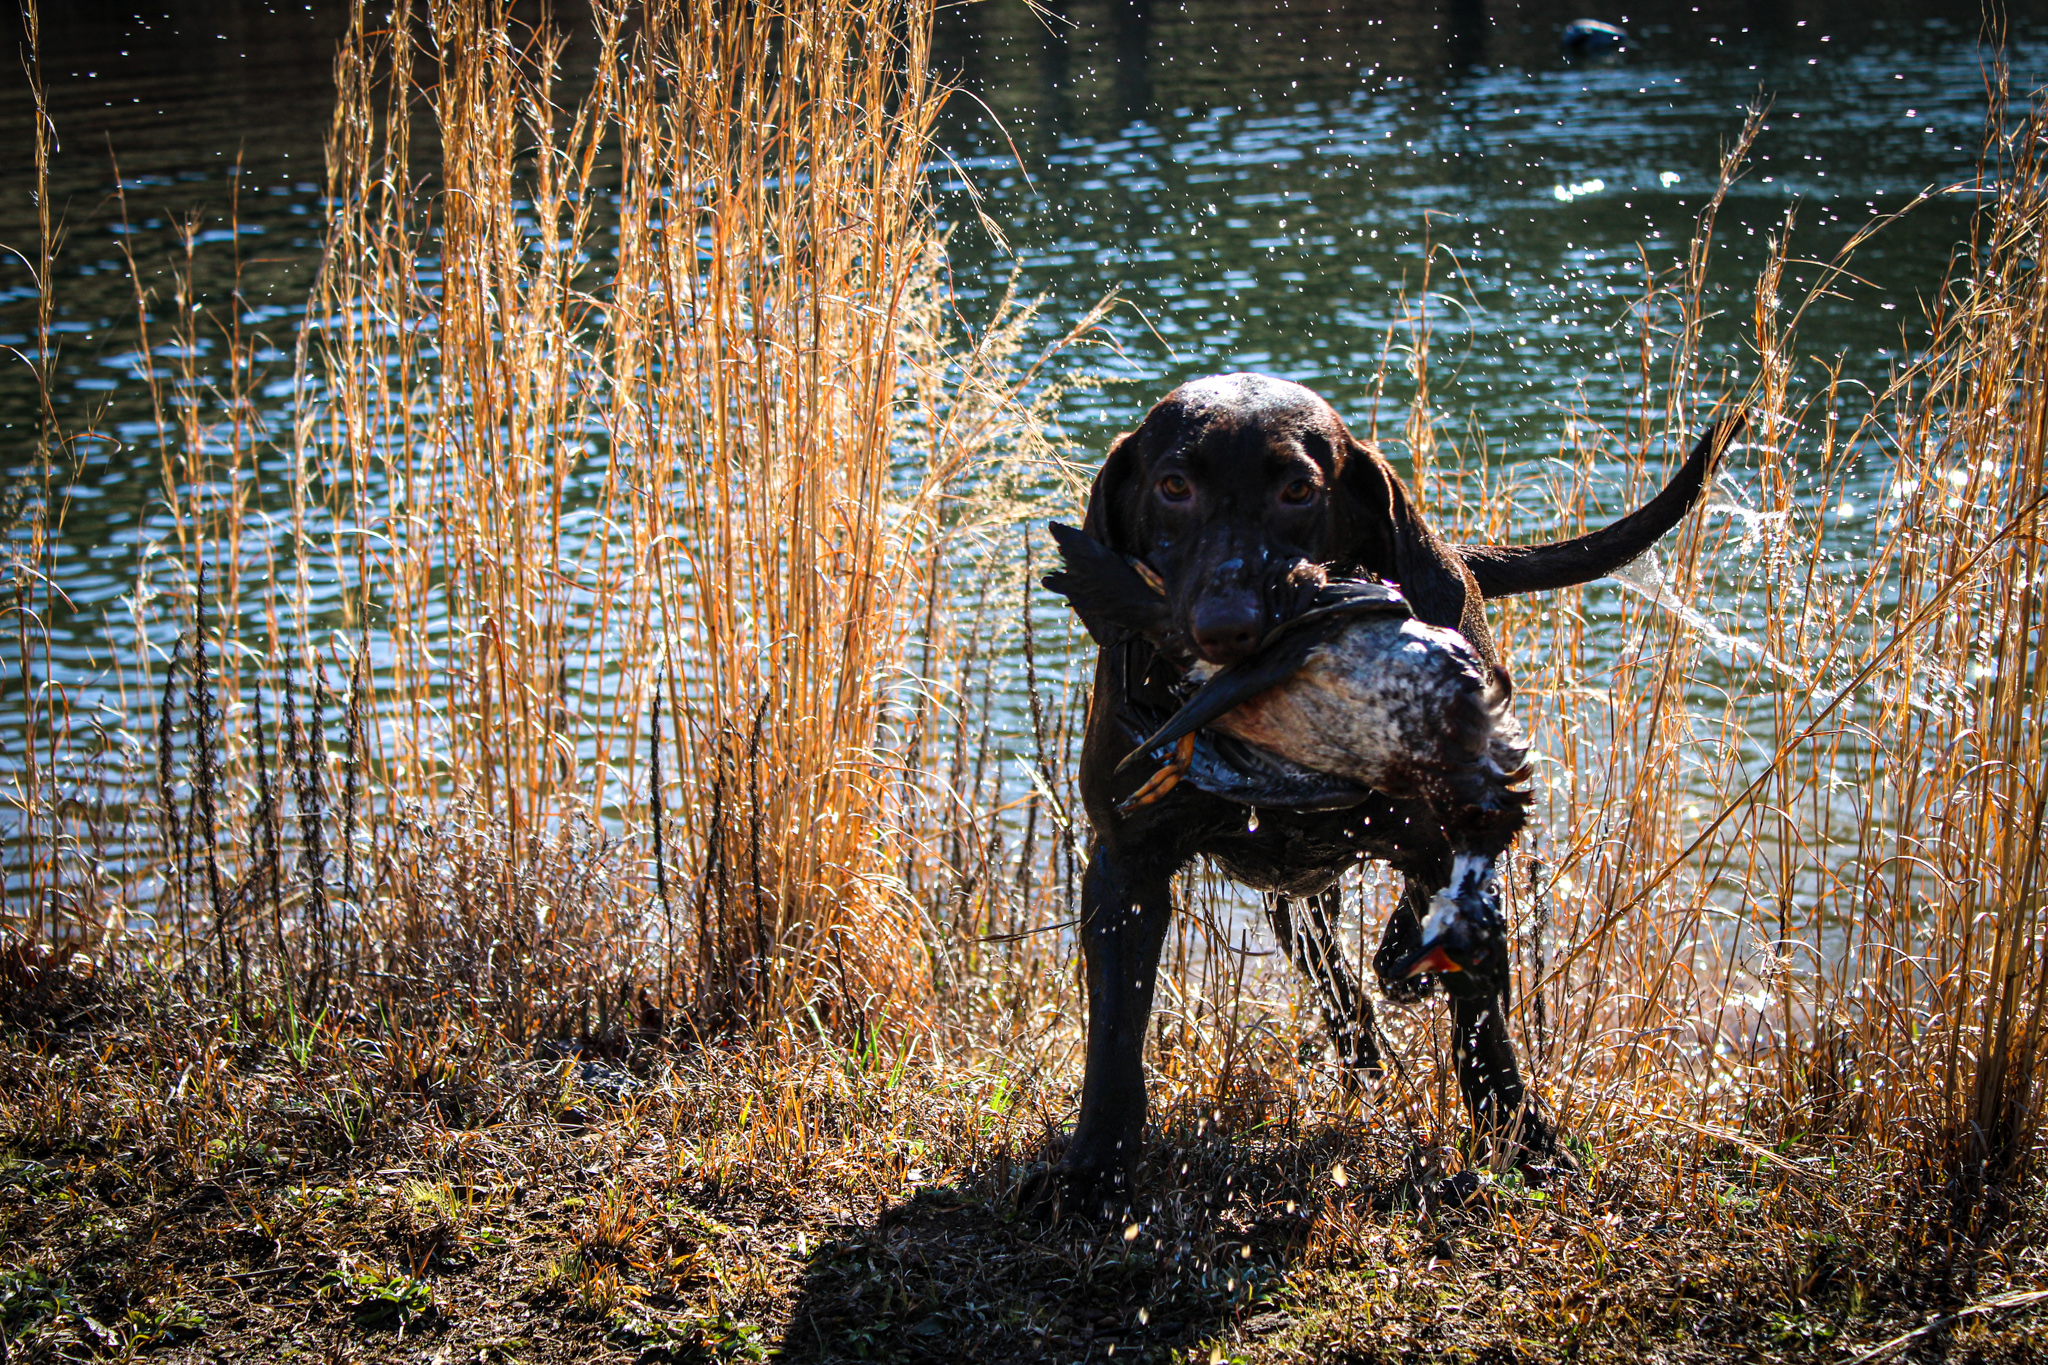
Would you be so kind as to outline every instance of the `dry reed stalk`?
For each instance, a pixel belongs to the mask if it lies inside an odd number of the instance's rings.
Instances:
[[[17,252],[34,273],[36,305],[32,366],[39,394],[34,451],[34,474],[7,491],[0,513],[7,530],[4,564],[11,591],[0,595],[0,638],[10,638],[18,654],[10,683],[18,687],[22,712],[22,752],[6,802],[18,813],[17,834],[0,847],[9,861],[8,893],[0,904],[0,928],[22,934],[31,943],[62,940],[62,926],[51,919],[59,894],[58,849],[62,838],[49,786],[54,783],[57,745],[68,730],[68,712],[60,689],[39,687],[34,671],[35,654],[41,649],[44,679],[52,674],[44,617],[54,593],[48,576],[52,519],[62,517],[51,501],[62,440],[51,380],[56,356],[53,266],[61,230],[49,203],[49,172],[56,141],[40,62],[40,17],[32,5],[24,12],[26,48],[24,64],[33,106],[37,233],[33,260]]]

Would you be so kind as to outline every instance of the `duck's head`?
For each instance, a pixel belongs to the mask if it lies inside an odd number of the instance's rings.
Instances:
[[[1508,984],[1509,944],[1493,859],[1463,853],[1456,858],[1450,883],[1432,897],[1430,909],[1422,924],[1422,946],[1397,972],[1407,978],[1431,973],[1446,978],[1446,987],[1459,994],[1496,991]]]

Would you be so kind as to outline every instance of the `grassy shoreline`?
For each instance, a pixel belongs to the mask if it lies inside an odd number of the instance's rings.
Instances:
[[[10,1359],[317,1360],[1085,1360],[1389,1361],[1841,1360],[1913,1333],[1897,1358],[2023,1361],[2048,1347],[2042,1184],[2030,1178],[1961,1224],[1938,1180],[1877,1164],[1824,1137],[1768,1149],[1733,1135],[1684,1142],[1654,1116],[1604,1130],[1586,1178],[1545,1192],[1487,1179],[1462,1208],[1427,1194],[1457,1153],[1416,1143],[1346,1100],[1323,1071],[1267,1065],[1225,1096],[1169,1079],[1138,1207],[1124,1226],[1018,1220],[1010,1201],[1070,1105],[1078,1074],[1059,1049],[938,1045],[864,1056],[791,1031],[695,1044],[644,1033],[515,1049],[453,1019],[411,1030],[239,1017],[233,1005],[188,1003],[165,981],[29,961],[12,955],[0,1046],[0,1241],[0,1322]]]

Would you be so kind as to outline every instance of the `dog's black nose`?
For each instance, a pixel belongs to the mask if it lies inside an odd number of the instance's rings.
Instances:
[[[1262,617],[1258,602],[1247,593],[1208,598],[1199,603],[1192,614],[1191,633],[1197,649],[1211,663],[1229,665],[1253,653],[1261,637]]]

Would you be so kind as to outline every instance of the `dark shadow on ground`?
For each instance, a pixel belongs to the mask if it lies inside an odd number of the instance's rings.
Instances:
[[[1138,1174],[1136,1207],[1113,1216],[1052,1222],[1016,1209],[1017,1190],[1044,1162],[1002,1162],[974,1171],[958,1185],[924,1190],[861,1228],[814,1251],[778,1359],[790,1361],[1160,1361],[1221,1338],[1228,1343],[1292,1326],[1283,1280],[1334,1209],[1392,1208],[1418,1186],[1384,1137],[1368,1138],[1370,1122],[1325,1124],[1315,1131],[1231,1136],[1212,1119],[1175,1123],[1153,1142]]]

